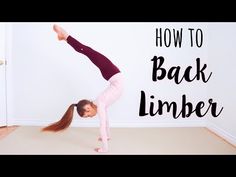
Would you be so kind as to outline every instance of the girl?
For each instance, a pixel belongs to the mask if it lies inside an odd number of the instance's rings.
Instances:
[[[107,115],[107,108],[118,99],[122,95],[123,87],[123,81],[121,72],[118,67],[113,64],[107,57],[89,47],[84,45],[74,38],[67,33],[64,29],[57,25],[54,25],[53,28],[56,33],[59,40],[63,40],[65,41],[78,52],[87,56],[91,61],[94,64],[98,67],[102,75],[105,80],[109,81],[110,85],[98,96],[96,100],[92,101],[86,100],[81,100],[75,104],[71,104],[64,115],[59,121],[48,126],[42,129],[45,131],[59,131],[69,127],[72,121],[73,115],[74,107],[76,107],[77,111],[80,116],[84,118],[93,117],[98,114],[100,121],[100,136],[99,140],[101,140],[104,145],[100,148],[95,148],[95,151],[100,152],[108,152],[108,141],[110,137],[109,126]]]

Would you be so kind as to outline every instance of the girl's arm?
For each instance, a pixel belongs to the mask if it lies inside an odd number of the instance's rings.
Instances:
[[[103,146],[100,148],[96,148],[95,151],[100,152],[108,152],[108,143],[107,139],[108,139],[107,131],[107,127],[106,123],[107,117],[106,113],[105,106],[103,106],[100,104],[97,111],[98,111],[98,115],[100,119],[100,135],[102,140]]]

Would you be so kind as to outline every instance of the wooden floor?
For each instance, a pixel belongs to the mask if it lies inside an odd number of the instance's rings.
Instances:
[[[212,132],[205,128],[173,128],[111,128],[112,139],[109,142],[109,152],[105,154],[155,154],[159,155],[166,154],[168,155],[173,154],[216,154],[231,154],[236,155],[236,147],[230,144]],[[97,140],[99,133],[99,128],[78,128],[71,127],[64,131],[59,133],[43,132],[40,131],[42,127],[24,126],[26,127],[6,127],[0,128],[0,154],[76,154],[99,154],[94,151],[94,148],[100,146],[101,142]]]
[[[2,139],[8,135],[12,132],[18,127],[16,126],[2,126],[4,127],[0,127],[0,141]]]

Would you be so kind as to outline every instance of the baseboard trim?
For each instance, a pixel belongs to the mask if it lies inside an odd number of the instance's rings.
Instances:
[[[178,120],[175,120],[171,121],[161,121],[153,122],[149,121],[131,122],[119,122],[111,121],[110,124],[111,127],[204,127],[206,126],[205,121],[199,120],[182,120],[184,121]],[[52,123],[53,121],[40,120],[18,119],[10,119],[12,120],[8,121],[8,126],[14,125],[25,126],[45,126]],[[88,120],[86,121],[74,121],[72,122],[71,127],[97,127],[99,126],[99,122],[98,120],[92,121]]]
[[[218,126],[211,122],[207,122],[206,124],[206,128],[213,132],[214,133],[222,138],[229,143],[236,147],[236,137],[233,136],[228,132],[224,130]]]

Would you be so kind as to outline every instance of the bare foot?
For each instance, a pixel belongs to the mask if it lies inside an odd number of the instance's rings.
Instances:
[[[98,141],[102,141],[102,138],[100,137],[99,136]],[[109,141],[111,138],[108,137],[107,140]]]
[[[64,29],[57,25],[53,25],[53,30],[57,33],[58,37],[57,35],[58,39],[59,40],[66,40],[69,35],[67,33]]]
[[[98,148],[93,149],[97,152],[101,153],[105,153],[108,152],[108,149]]]

